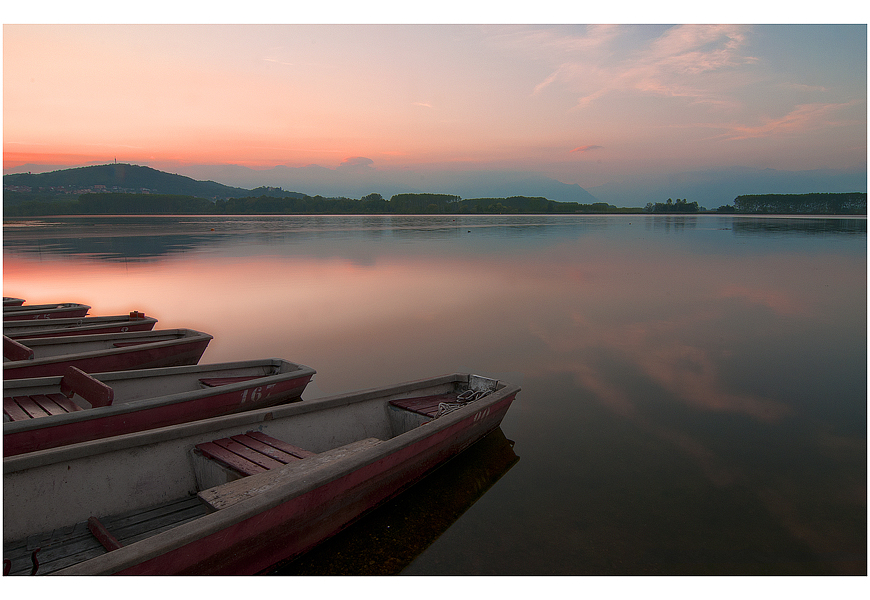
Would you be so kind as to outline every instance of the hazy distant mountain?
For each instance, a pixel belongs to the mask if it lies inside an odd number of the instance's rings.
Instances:
[[[867,192],[867,172],[830,170],[785,171],[744,167],[735,167],[729,169],[698,171],[632,178],[591,188],[591,192],[601,201],[618,206],[631,206],[642,207],[649,203],[663,202],[670,198],[697,201],[700,206],[712,209],[725,205],[731,205],[736,197],[742,195]]]
[[[213,181],[198,181],[186,176],[164,172],[149,167],[118,163],[59,170],[43,173],[18,173],[3,176],[4,187],[9,186],[29,187],[34,191],[54,191],[64,193],[80,193],[84,191],[118,191],[138,193],[145,192],[159,194],[188,195],[203,198],[227,198],[243,196],[250,194],[249,190],[227,186]]]
[[[152,193],[192,195],[207,198],[225,198],[274,193],[254,188],[271,187],[314,196],[360,198],[371,193],[378,193],[387,198],[400,193],[438,193],[458,195],[463,198],[525,196],[540,197],[562,202],[594,203],[598,200],[578,185],[571,185],[534,173],[491,171],[451,172],[446,171],[406,172],[382,171],[370,168],[364,158],[357,162],[349,161],[334,169],[313,165],[298,168],[279,166],[265,170],[258,170],[236,165],[186,165],[171,168],[186,175],[172,174],[148,167],[124,164],[99,165],[41,173],[21,173],[4,175],[4,185],[28,186],[34,188],[63,186],[68,190],[76,187],[93,191],[95,185],[105,186],[107,191],[135,191],[148,190]],[[231,183],[238,187],[217,183],[216,181]]]

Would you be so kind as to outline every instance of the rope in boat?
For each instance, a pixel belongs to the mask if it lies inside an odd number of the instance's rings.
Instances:
[[[448,414],[465,406],[474,401],[478,400],[491,394],[494,390],[475,390],[469,389],[457,395],[457,402],[443,402],[439,403],[437,412],[435,418]]]

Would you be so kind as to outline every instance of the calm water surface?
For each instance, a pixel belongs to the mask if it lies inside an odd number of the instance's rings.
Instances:
[[[392,502],[301,559],[279,569],[278,574],[431,574],[444,575],[866,574],[867,384],[867,232],[865,219],[626,216],[301,217],[126,217],[37,219],[4,221],[3,293],[29,302],[74,301],[91,305],[93,316],[140,311],[159,319],[158,328],[190,327],[214,334],[203,363],[277,356],[312,366],[318,371],[305,399],[458,371],[470,371],[518,383],[523,388],[500,430]]]

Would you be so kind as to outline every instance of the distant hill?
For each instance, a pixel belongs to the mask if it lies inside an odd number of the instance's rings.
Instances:
[[[38,174],[24,173],[11,174],[3,176],[4,189],[24,193],[38,194],[43,197],[71,194],[110,192],[144,193],[182,195],[210,199],[224,199],[251,195],[252,191],[241,188],[231,187],[211,181],[198,181],[189,177],[163,172],[149,167],[120,163],[109,164],[67,169]]]

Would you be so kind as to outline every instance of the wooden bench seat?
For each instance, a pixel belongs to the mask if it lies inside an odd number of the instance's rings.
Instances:
[[[257,431],[251,431],[245,434],[233,436],[199,444],[195,446],[197,452],[235,471],[244,476],[255,474],[315,455],[315,453],[297,447]]]
[[[84,410],[61,393],[52,393],[54,394],[25,396],[3,397],[3,411],[13,421],[19,421],[59,414],[64,414]]]
[[[11,421],[17,421],[76,412],[84,409],[70,399],[77,394],[90,403],[92,407],[112,406],[114,393],[112,388],[88,374],[75,367],[69,366],[60,381],[60,393],[53,393],[42,395],[28,395],[4,397],[3,404],[4,414],[8,416]]]
[[[437,395],[423,397],[394,400],[390,401],[389,404],[398,408],[404,409],[431,418],[435,418],[440,403],[457,401],[457,394],[453,393],[450,394],[446,393]]]
[[[220,510],[267,492],[272,489],[284,486],[296,487],[303,484],[321,470],[330,467],[332,463],[350,458],[354,454],[365,451],[381,443],[381,439],[367,438],[317,454],[304,460],[289,463],[280,467],[209,488],[199,492],[198,496],[211,510]]]

